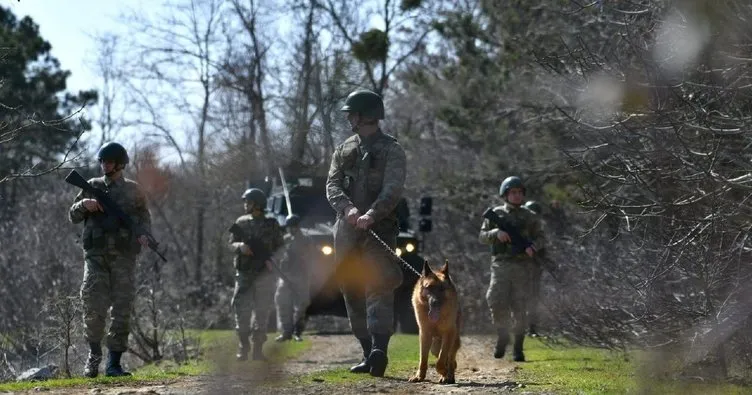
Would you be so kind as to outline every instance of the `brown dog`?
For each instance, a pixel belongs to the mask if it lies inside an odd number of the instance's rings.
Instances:
[[[441,377],[439,382],[443,384],[455,384],[456,357],[460,344],[460,330],[461,314],[457,291],[449,275],[447,260],[439,271],[433,273],[426,260],[424,264],[422,274],[415,286],[412,297],[412,302],[419,328],[420,348],[420,361],[418,370],[414,377],[410,378],[409,382],[419,382],[425,379],[428,363],[428,357],[429,349],[438,359],[436,365],[436,370]]]

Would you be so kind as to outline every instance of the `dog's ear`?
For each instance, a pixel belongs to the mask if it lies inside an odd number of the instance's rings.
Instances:
[[[441,273],[448,277],[449,275],[449,266],[448,259],[446,259],[444,264],[439,271]]]
[[[428,260],[424,260],[424,262],[422,272],[422,276],[425,277],[426,277],[433,273],[429,265]]]

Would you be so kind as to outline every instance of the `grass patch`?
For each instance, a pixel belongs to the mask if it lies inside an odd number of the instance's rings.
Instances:
[[[385,376],[401,379],[406,379],[415,371],[419,354],[418,335],[395,334],[391,339],[389,346],[389,364]],[[349,366],[336,369],[313,373],[293,379],[294,383],[302,384],[306,383],[319,382],[330,384],[342,384],[364,382],[372,381],[376,382],[382,379],[372,377],[368,374],[353,374],[349,372]]]
[[[627,354],[594,348],[569,345],[549,346],[536,339],[527,338],[525,345],[526,363],[514,363],[518,367],[509,379],[525,385],[524,391],[534,393],[541,392],[563,394],[604,394],[651,393],[693,395],[698,394],[746,394],[751,392],[749,387],[726,383],[692,383],[669,381],[647,383],[639,381],[636,374],[639,354],[635,352]],[[396,334],[391,340],[389,350],[389,366],[386,373],[387,377],[405,380],[413,374],[417,366],[419,348],[417,335]],[[342,386],[377,383],[384,379],[374,378],[367,374],[352,374],[348,372],[349,366],[296,377],[288,384],[299,385],[311,385],[315,383],[324,387],[316,387],[323,391],[330,386]],[[436,361],[432,356],[430,362]],[[460,375],[459,382],[464,379]]]
[[[204,360],[195,360],[180,364],[170,361],[162,361],[158,363],[145,365],[132,371],[133,376],[125,377],[105,377],[102,364],[99,377],[92,379],[80,377],[53,379],[44,381],[0,383],[0,392],[28,390],[39,388],[44,389],[79,387],[111,386],[115,384],[137,386],[143,384],[169,382],[185,376],[194,376],[206,373],[211,370],[212,365]]]
[[[743,394],[750,393],[751,388],[729,383],[714,383],[710,382],[698,383],[671,381],[643,380],[637,373],[641,352],[623,353],[594,348],[574,346],[549,346],[536,339],[527,339],[525,345],[525,354],[528,362],[519,364],[514,380],[526,384],[525,390],[535,392],[551,392],[566,394],[658,393],[667,394]]]
[[[76,377],[68,379],[55,379],[43,381],[27,382],[16,382],[0,383],[0,392],[8,392],[30,390],[38,388],[43,389],[82,387],[110,386],[115,384],[136,386],[142,384],[168,382],[183,376],[195,374],[198,368],[198,363],[189,363],[182,365],[171,364],[174,366],[168,369],[149,367],[134,372],[134,376],[126,377],[106,377],[102,376],[92,379],[80,377]]]
[[[557,393],[599,394],[610,393],[624,393],[634,386],[633,366],[624,353],[592,348],[571,346],[558,346],[550,347],[538,340],[527,338],[525,344],[525,355],[528,362],[519,364],[519,369],[514,380],[526,384],[526,390],[533,391],[553,391]]]
[[[12,382],[0,383],[0,392],[8,392],[30,390],[38,388],[42,389],[107,386],[118,385],[136,386],[174,381],[182,377],[209,374],[223,363],[217,360],[220,355],[222,360],[234,361],[237,341],[234,331],[226,330],[216,330],[200,331],[196,330],[185,334],[199,341],[202,352],[202,358],[198,360],[193,360],[180,364],[170,361],[162,361],[158,363],[145,365],[133,370],[133,376],[113,378],[103,376],[103,370],[100,370],[100,376],[94,379],[78,377],[29,382]],[[273,334],[269,333],[270,340],[265,343],[264,348],[265,354],[273,361],[277,362],[296,357],[311,347],[309,339],[302,342],[286,342],[282,344],[273,343]],[[100,367],[104,369],[104,363]]]

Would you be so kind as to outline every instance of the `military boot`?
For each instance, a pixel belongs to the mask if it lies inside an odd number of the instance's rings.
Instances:
[[[263,353],[263,342],[261,341],[255,341],[253,342],[253,346],[252,359],[255,361],[266,361],[266,359]]]
[[[525,337],[524,333],[515,335],[514,339],[513,352],[513,360],[517,362],[525,362],[525,357],[523,351],[523,345]]]
[[[283,342],[288,341],[292,339],[292,337],[291,333],[287,332],[283,332],[282,334],[275,338],[275,342]]]
[[[131,373],[124,370],[121,365],[120,360],[123,352],[109,351],[108,360],[106,370],[106,376],[111,377],[131,376]]]
[[[235,358],[239,361],[245,361],[248,359],[248,355],[250,350],[250,344],[249,340],[248,335],[239,335],[239,342],[238,351]]]
[[[387,353],[388,349],[388,345],[391,335],[374,334],[372,338],[373,344],[373,348],[368,358],[368,363],[370,366],[370,375],[374,377],[383,377],[388,363]]]
[[[300,320],[295,324],[293,332],[293,338],[294,340],[299,342],[303,341],[302,336],[304,324],[303,324],[302,320]]]
[[[102,360],[102,351],[100,343],[93,343],[93,342],[89,344],[90,349],[88,357],[84,370],[84,376],[88,378],[94,378],[98,376],[98,372],[99,366]]]
[[[503,328],[498,330],[498,334],[494,352],[494,358],[499,359],[504,357],[509,340],[509,334],[507,328]]]
[[[530,324],[528,332],[529,336],[534,337],[540,336],[538,335],[537,326],[534,324]]]
[[[363,350],[363,360],[358,364],[350,368],[350,372],[355,373],[369,373],[371,368],[370,364],[368,362],[368,358],[371,352],[372,346],[372,342],[371,338],[358,338]]]

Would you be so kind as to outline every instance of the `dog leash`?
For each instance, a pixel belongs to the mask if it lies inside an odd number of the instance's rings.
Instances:
[[[418,277],[422,276],[417,270],[410,265],[385,243],[373,230],[369,229],[368,231],[384,248],[388,252],[399,260],[401,264],[412,272]]]

